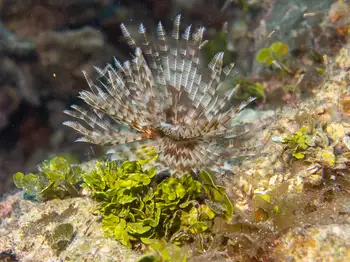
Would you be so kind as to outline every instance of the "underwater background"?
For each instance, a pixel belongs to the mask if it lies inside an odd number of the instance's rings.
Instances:
[[[76,132],[61,124],[71,119],[63,113],[71,104],[83,105],[77,94],[88,87],[83,70],[93,79],[99,77],[93,66],[103,68],[116,57],[122,62],[133,57],[133,51],[123,37],[119,24],[124,23],[132,35],[137,35],[140,22],[147,28],[150,39],[155,39],[157,25],[160,20],[170,36],[175,16],[181,14],[181,33],[189,25],[206,27],[204,38],[210,40],[202,50],[200,63],[205,67],[217,52],[225,52],[223,64],[235,63],[232,76],[223,88],[229,91],[239,84],[241,88],[231,103],[241,102],[253,96],[257,99],[242,112],[239,121],[250,123],[269,118],[262,129],[255,130],[251,146],[260,145],[252,158],[232,162],[229,171],[214,175],[216,182],[208,182],[214,191],[205,191],[208,196],[218,189],[221,199],[230,198],[223,211],[207,212],[206,216],[218,219],[205,225],[210,232],[206,239],[198,241],[192,237],[174,241],[182,250],[167,252],[164,243],[156,243],[149,250],[162,254],[148,261],[186,261],[179,254],[186,254],[189,261],[350,261],[350,191],[349,162],[350,139],[349,135],[350,97],[350,2],[338,0],[75,0],[0,0],[0,257],[0,261],[137,261],[148,249],[115,233],[116,240],[102,237],[101,221],[95,220],[88,209],[97,209],[94,200],[80,198],[93,195],[99,201],[103,201],[95,193],[104,191],[96,186],[88,175],[82,176],[90,193],[77,192],[73,197],[70,191],[44,195],[34,201],[25,189],[13,176],[18,172],[25,174],[38,172],[38,168],[45,160],[60,156],[72,165],[103,158],[108,148],[86,143],[73,143],[77,138]],[[195,197],[201,207],[215,209],[215,203],[205,205],[195,192],[187,198]],[[82,232],[91,227],[95,230],[91,239]],[[103,209],[104,218],[108,217],[110,211]],[[110,225],[102,222],[105,231]],[[216,202],[217,198],[213,195],[210,201]],[[20,231],[10,237],[17,227]],[[57,232],[63,228],[66,235]],[[38,238],[43,244],[37,246]],[[168,210],[163,215],[173,213]]]

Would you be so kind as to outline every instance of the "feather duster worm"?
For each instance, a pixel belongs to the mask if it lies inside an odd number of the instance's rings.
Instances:
[[[64,124],[74,129],[83,136],[76,140],[104,146],[113,146],[109,153],[126,158],[130,160],[136,158],[136,152],[146,157],[148,148],[156,151],[159,157],[157,161],[167,168],[174,171],[185,172],[207,168],[216,169],[225,166],[226,160],[245,153],[245,148],[239,146],[238,142],[244,140],[246,135],[250,131],[243,124],[232,125],[231,120],[256,98],[251,98],[238,105],[232,105],[232,98],[238,90],[238,85],[224,94],[218,90],[233,68],[233,63],[223,67],[223,52],[217,53],[209,64],[207,68],[203,67],[200,58],[201,50],[207,41],[203,40],[205,28],[201,27],[191,33],[191,26],[187,27],[180,37],[180,14],[174,20],[171,37],[167,37],[163,25],[159,23],[157,29],[157,40],[153,42],[148,38],[145,27],[141,24],[139,28],[139,33],[143,39],[138,46],[123,23],[121,27],[122,33],[135,54],[131,62],[127,61],[122,64],[115,58],[114,65],[109,64],[103,69],[95,68],[101,77],[95,82],[91,81],[85,74],[90,91],[81,91],[79,97],[90,106],[89,111],[77,105],[71,105],[72,110],[66,110],[65,113],[80,121],[67,121]]]

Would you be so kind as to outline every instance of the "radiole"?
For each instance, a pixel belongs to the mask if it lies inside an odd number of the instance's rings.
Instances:
[[[252,97],[238,105],[232,104],[232,99],[235,95],[239,87],[230,88],[224,95],[218,89],[230,74],[234,64],[223,66],[223,52],[217,53],[206,68],[202,66],[200,55],[202,47],[207,43],[203,38],[205,29],[201,27],[191,32],[192,26],[188,26],[180,38],[180,14],[174,20],[171,38],[167,36],[161,22],[157,28],[157,40],[153,41],[148,38],[145,27],[141,24],[139,28],[139,33],[143,39],[140,44],[134,40],[124,24],[120,25],[122,32],[127,42],[135,53],[131,62],[127,61],[122,64],[115,59],[114,65],[108,65],[103,69],[95,68],[101,77],[95,83],[86,76],[90,91],[80,91],[80,96],[90,107],[88,111],[77,105],[71,105],[73,110],[66,110],[65,113],[79,120],[64,122],[83,136],[76,141],[87,142],[103,146],[115,146],[110,152],[117,158],[123,157],[132,160],[138,148],[146,147],[155,149],[159,153],[158,163],[171,170],[185,172],[207,168],[214,170],[224,166],[226,160],[245,153],[246,148],[238,146],[244,140],[249,131],[245,125],[237,124],[233,126],[230,120],[234,117],[256,98]]]

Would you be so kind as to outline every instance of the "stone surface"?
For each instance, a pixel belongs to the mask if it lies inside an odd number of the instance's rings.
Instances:
[[[87,198],[72,198],[64,200],[54,200],[43,203],[35,203],[22,199],[18,199],[11,216],[1,219],[0,230],[0,254],[7,251],[16,254],[16,258],[22,261],[84,261],[134,261],[140,255],[124,247],[119,243],[113,240],[103,237],[103,233],[102,228],[99,222],[100,218],[96,213],[94,216],[94,210],[96,206],[95,202]],[[55,228],[60,225],[67,223],[73,225],[73,239],[66,249],[61,252],[59,252],[53,248],[50,238]]]
[[[277,246],[274,252],[276,257],[276,261],[290,261],[311,262],[316,261],[321,262],[336,261],[343,262],[350,261],[350,225],[332,224],[331,225],[311,227],[306,229],[299,229],[291,230],[280,239],[279,238]]]

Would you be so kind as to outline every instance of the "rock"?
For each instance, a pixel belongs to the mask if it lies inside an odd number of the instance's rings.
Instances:
[[[345,69],[345,70],[350,67],[350,58],[349,60],[350,55],[350,51],[348,47],[344,47],[342,48],[341,48],[338,56],[335,62],[341,69]]]
[[[87,261],[135,261],[139,254],[126,248],[116,241],[104,237],[102,228],[99,220],[99,216],[92,211],[96,209],[95,202],[87,198],[70,198],[72,199],[50,201],[43,203],[36,203],[22,199],[17,200],[15,209],[10,217],[3,218],[0,227],[0,254],[4,252],[15,254],[16,258],[22,261]],[[63,235],[57,229],[68,228]],[[58,253],[57,245],[60,245],[61,248]],[[72,229],[73,234],[66,234]],[[53,242],[59,238],[61,242]]]
[[[114,50],[111,46],[107,44],[101,32],[95,29],[88,27],[82,29],[60,32],[46,32],[39,35],[35,40],[41,69],[46,68],[40,71],[45,74],[42,78],[47,79],[50,83],[45,92],[62,97],[68,97],[74,90],[79,91],[83,88],[88,88],[86,81],[82,72],[84,70],[93,78],[95,72],[92,66],[104,66],[109,60],[113,58]]]
[[[321,262],[334,261],[350,261],[350,225],[342,224],[330,224],[332,225],[316,226],[305,229],[299,229],[291,230],[277,241],[278,243],[276,248],[274,251],[276,261],[289,261],[308,262],[317,261]]]
[[[40,33],[58,28],[63,28],[74,25],[88,24],[95,19],[96,19],[99,14],[101,8],[110,1],[98,0],[88,0],[84,1],[78,0],[52,1],[52,0],[36,1],[32,0],[28,1],[15,0],[13,1],[6,1],[6,4],[3,4],[1,11],[4,23],[9,30],[13,31],[19,36],[32,38]]]

